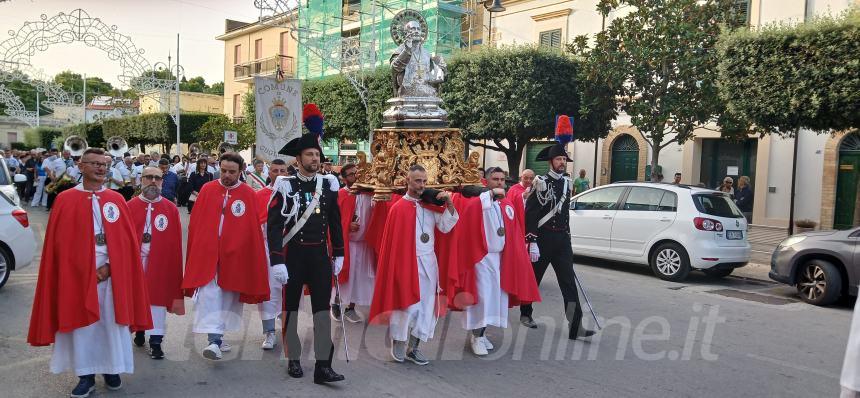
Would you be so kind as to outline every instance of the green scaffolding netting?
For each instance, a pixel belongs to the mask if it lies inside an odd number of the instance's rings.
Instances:
[[[408,9],[419,11],[427,21],[428,29],[427,47],[431,52],[445,56],[449,56],[464,46],[462,35],[463,18],[469,12],[462,7],[463,0],[302,0],[298,18],[299,40],[297,77],[301,79],[314,79],[347,71],[362,70],[388,64],[390,55],[396,46],[389,34],[392,18],[401,10]]]

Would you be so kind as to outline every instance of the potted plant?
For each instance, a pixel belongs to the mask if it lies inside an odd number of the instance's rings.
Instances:
[[[807,219],[795,220],[796,233],[801,233],[806,232],[813,231],[817,225],[815,221]]]

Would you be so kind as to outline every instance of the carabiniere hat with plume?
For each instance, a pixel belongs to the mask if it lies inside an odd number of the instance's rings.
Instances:
[[[556,117],[555,136],[556,144],[549,146],[541,150],[537,155],[535,159],[537,161],[548,161],[559,156],[564,156],[567,162],[572,162],[571,158],[566,151],[566,144],[572,141],[573,134],[572,119],[565,115],[560,115]]]
[[[304,149],[316,148],[320,153],[321,158],[320,161],[322,163],[327,161],[323,154],[320,143],[323,137],[324,129],[324,117],[316,104],[311,103],[304,105],[303,112],[303,122],[308,132],[288,142],[278,153],[289,156],[298,157]]]

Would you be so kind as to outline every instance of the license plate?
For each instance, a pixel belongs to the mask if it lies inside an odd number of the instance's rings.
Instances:
[[[743,235],[742,231],[736,230],[729,230],[727,231],[726,232],[726,238],[729,240],[739,240],[743,239]]]

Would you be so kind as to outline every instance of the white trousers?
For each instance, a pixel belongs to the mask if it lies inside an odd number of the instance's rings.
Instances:
[[[230,331],[239,331],[242,326],[242,312],[243,306],[239,299],[239,293],[222,290],[217,283],[218,275],[206,285],[197,289],[195,296],[195,313],[193,333],[220,334]]]
[[[85,327],[79,328],[67,333],[56,333],[50,367],[51,373],[58,373],[73,371],[76,375],[133,373],[134,369],[133,357],[129,326],[120,325],[115,322],[114,304],[111,278],[97,285],[99,304],[100,317],[99,321]]]
[[[350,262],[349,279],[347,282],[340,285],[341,301],[345,304],[354,303],[357,305],[368,306],[372,303],[375,278],[375,254],[372,248],[367,245],[365,241],[350,241]]]
[[[35,189],[34,194],[31,200],[30,206],[34,207],[38,205],[45,206],[47,205],[47,194],[44,189],[45,187],[46,176],[38,176],[34,184]]]
[[[393,311],[390,318],[389,328],[392,339],[398,341],[407,341],[411,329],[411,335],[425,342],[433,337],[437,320],[435,305],[436,305],[436,294],[438,290],[438,265],[435,253],[418,256],[418,276],[420,288],[420,301],[410,306],[404,311]]]
[[[282,313],[283,289],[284,286],[274,279],[272,273],[272,267],[268,267],[268,271],[270,291],[270,300],[257,304],[259,313],[262,320],[272,320]]]
[[[491,326],[506,328],[508,323],[508,295],[500,287],[500,253],[488,253],[475,267],[477,290],[477,303],[466,308],[462,317],[464,329],[471,330]]]

